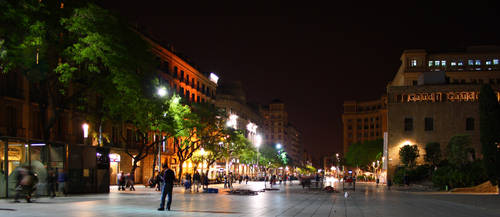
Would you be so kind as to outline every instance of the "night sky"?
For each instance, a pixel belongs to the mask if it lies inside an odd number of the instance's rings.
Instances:
[[[197,3],[175,4],[170,1],[148,1],[104,1],[104,6],[145,27],[158,38],[173,44],[176,50],[188,56],[204,71],[217,73],[222,80],[242,80],[250,102],[268,103],[273,99],[278,98],[285,102],[291,123],[303,132],[303,140],[306,150],[310,151],[317,162],[323,154],[341,151],[341,123],[342,105],[345,100],[368,100],[377,99],[385,93],[386,86],[393,77],[400,65],[400,55],[404,49],[424,49],[439,51],[462,49],[466,46],[487,44],[500,45],[500,12],[498,3],[482,1],[436,3],[437,1],[416,1],[394,4],[381,4],[382,1],[347,5],[331,1],[324,3],[305,1],[297,5],[290,2],[267,4],[256,4],[252,1],[233,1],[215,4],[219,1],[205,1],[201,4]]]

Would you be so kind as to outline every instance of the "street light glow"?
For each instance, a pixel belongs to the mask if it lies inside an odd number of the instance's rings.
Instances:
[[[89,125],[86,123],[85,122],[82,126],[83,131],[84,135],[83,136],[84,138],[88,138],[88,133]]]
[[[277,145],[276,143],[276,148],[279,149],[283,148],[282,147],[282,146],[279,142]]]
[[[200,153],[203,157],[206,153],[204,149],[205,148],[201,148]]]
[[[157,93],[160,97],[164,97],[167,93],[167,91],[165,87],[160,87],[159,89],[158,87]]]
[[[255,145],[258,149],[259,148],[262,142],[262,136],[261,135],[257,135],[255,139]]]
[[[227,124],[228,127],[233,127],[231,128],[237,129],[237,122],[238,116],[234,114],[232,114],[228,117],[230,118],[228,119],[226,124]]]

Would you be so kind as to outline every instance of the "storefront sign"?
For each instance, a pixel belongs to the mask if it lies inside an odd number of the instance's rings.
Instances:
[[[111,162],[120,162],[120,155],[118,154],[109,154],[110,163]]]
[[[8,147],[8,160],[11,161],[19,161],[21,160],[22,152],[21,147]],[[4,149],[2,148],[0,152],[1,154],[1,156],[0,156],[3,161],[4,157]]]

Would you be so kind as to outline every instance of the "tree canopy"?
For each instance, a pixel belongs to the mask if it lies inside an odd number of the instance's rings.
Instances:
[[[378,159],[381,159],[383,148],[383,139],[376,139],[378,140],[365,141],[361,143],[355,143],[350,146],[349,147],[348,151],[345,155],[345,163],[350,166],[357,167],[363,167],[361,168],[369,167],[372,163]]]
[[[490,85],[483,85],[480,92],[479,99],[480,123],[480,140],[482,147],[483,161],[486,172],[490,181],[495,184],[500,184],[500,111],[500,105],[496,96]]]

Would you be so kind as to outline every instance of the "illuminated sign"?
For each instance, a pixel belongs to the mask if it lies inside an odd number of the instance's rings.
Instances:
[[[397,95],[397,101],[400,102],[477,102],[479,98],[479,92],[471,91],[464,91],[460,92],[443,92],[421,93],[413,93],[401,95]]]

